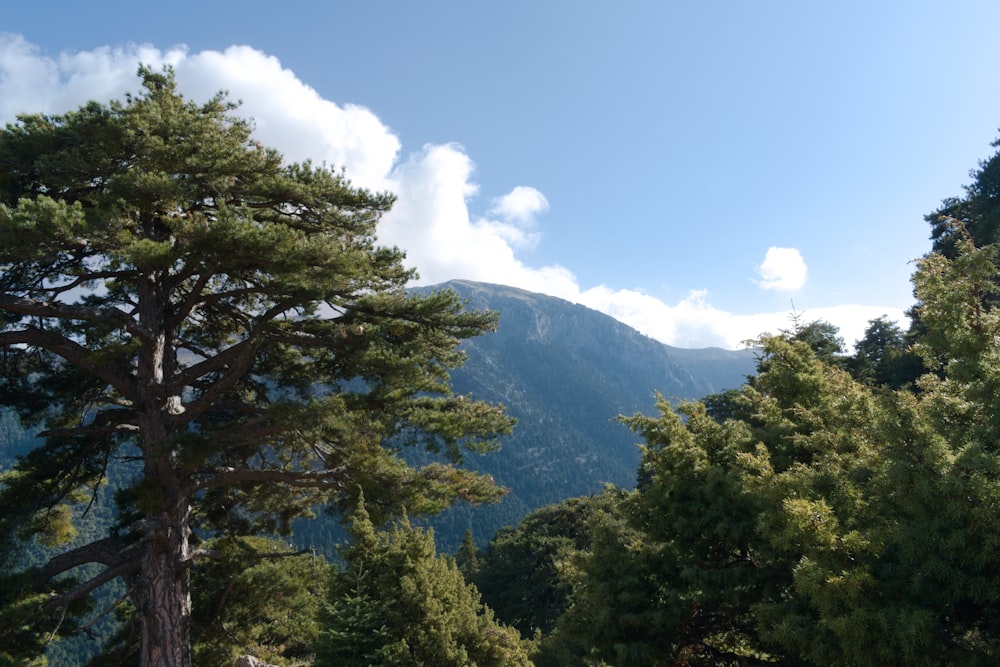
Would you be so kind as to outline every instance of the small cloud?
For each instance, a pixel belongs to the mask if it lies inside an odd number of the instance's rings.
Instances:
[[[807,274],[807,267],[799,251],[793,248],[771,247],[767,250],[763,263],[757,267],[757,272],[761,279],[757,283],[762,289],[769,290],[773,289],[787,291],[800,289],[805,283]]]
[[[534,225],[536,215],[547,211],[549,207],[549,202],[539,190],[528,186],[517,186],[509,193],[494,200],[494,205],[488,213],[501,217],[505,222],[527,226]]]
[[[493,205],[486,214],[490,217],[476,220],[474,225],[481,230],[502,239],[515,248],[534,248],[540,240],[540,234],[534,231],[537,215],[548,210],[549,204],[544,195],[537,189],[527,186],[517,186],[509,193],[493,200]]]

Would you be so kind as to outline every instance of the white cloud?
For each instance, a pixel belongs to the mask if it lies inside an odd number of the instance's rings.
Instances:
[[[756,269],[761,279],[757,285],[766,290],[776,290],[791,291],[799,289],[805,284],[807,273],[807,266],[797,248],[771,247],[767,251],[763,263]]]
[[[192,100],[206,100],[220,91],[227,91],[231,99],[243,102],[237,113],[254,119],[256,137],[265,144],[278,147],[288,159],[298,161],[311,160],[346,167],[351,180],[359,185],[378,190],[388,187],[387,177],[397,159],[401,142],[370,110],[354,105],[339,106],[325,99],[282,66],[278,59],[246,46],[232,46],[223,51],[204,51],[191,55],[183,45],[164,51],[148,45],[130,45],[119,48],[101,47],[92,51],[60,54],[56,59],[44,55],[20,36],[0,35],[0,121],[7,122],[22,112],[63,113],[93,99],[103,101],[138,90],[137,69],[141,63],[157,69],[166,65],[174,67],[181,92]]]
[[[428,145],[402,158],[399,138],[371,111],[358,105],[339,105],[324,98],[273,57],[245,45],[191,54],[183,45],[164,51],[144,44],[48,56],[20,37],[0,34],[0,122],[12,121],[19,112],[62,113],[92,99],[107,100],[137,89],[136,71],[140,62],[156,68],[168,64],[174,67],[180,89],[189,98],[203,101],[222,89],[244,104],[238,112],[254,119],[257,139],[280,150],[292,161],[311,160],[345,168],[349,177],[360,186],[397,193],[397,204],[379,225],[379,241],[406,249],[408,264],[419,268],[423,285],[459,278],[506,284],[565,298],[606,313],[663,342],[681,347],[719,346],[733,348],[765,331],[777,331],[791,326],[787,312],[739,316],[712,307],[705,291],[694,291],[673,306],[635,290],[613,290],[603,285],[582,289],[572,272],[559,264],[532,268],[519,259],[515,251],[539,242],[538,217],[550,208],[546,197],[534,187],[519,186],[493,199],[484,217],[470,214],[470,203],[479,193],[474,180],[474,163],[459,144]],[[762,288],[795,289],[804,283],[807,268],[797,250],[771,247],[759,268]],[[846,306],[803,314],[808,319],[825,319],[840,327],[849,344],[862,335],[856,324],[883,314],[886,310]]]
[[[474,224],[485,232],[498,236],[515,248],[534,248],[542,236],[534,230],[537,224],[537,216],[549,209],[549,202],[541,192],[531,186],[517,186],[507,194],[493,200],[493,205],[487,213],[500,219],[486,218],[477,220]]]
[[[494,200],[494,205],[490,213],[498,215],[506,221],[517,223],[528,226],[534,225],[536,216],[548,210],[549,203],[543,194],[535,188],[528,186],[517,186],[509,193]]]
[[[10,122],[20,113],[60,113],[76,107],[92,99],[103,100],[121,96],[137,87],[136,71],[140,62],[154,65],[175,64],[184,57],[184,49],[180,47],[164,52],[149,46],[132,45],[122,48],[100,47],[91,51],[76,53],[64,53],[55,58],[42,55],[37,47],[18,35],[0,33],[0,121]]]
[[[355,184],[377,190],[384,190],[390,185],[387,177],[397,160],[400,147],[399,139],[368,109],[355,105],[340,106],[321,97],[315,90],[298,79],[292,71],[282,68],[278,59],[246,46],[233,46],[223,52],[207,51],[188,56],[176,65],[178,84],[186,95],[195,99],[205,99],[222,89],[227,90],[232,98],[243,102],[241,111],[254,119],[256,136],[265,144],[278,147],[287,158],[294,161],[312,160],[346,168],[348,175]]]
[[[507,284],[561,296],[577,292],[574,276],[562,266],[529,268],[516,258],[514,250],[527,239],[526,232],[517,226],[501,221],[471,218],[468,202],[479,190],[472,180],[475,165],[459,144],[426,145],[421,151],[410,156],[392,172],[390,182],[398,198],[395,206],[380,225],[380,240],[406,249],[408,264],[418,267],[423,285],[459,278]]]

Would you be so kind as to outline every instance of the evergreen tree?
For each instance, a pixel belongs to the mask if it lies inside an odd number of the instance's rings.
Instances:
[[[480,568],[479,563],[479,550],[475,543],[471,529],[467,529],[464,534],[462,542],[456,555],[456,564],[467,581],[472,581],[478,573]]]
[[[724,417],[713,416],[703,403],[660,404],[660,415],[625,419],[646,441],[638,489],[624,501],[624,521],[599,523],[574,593],[574,603],[559,626],[567,637],[589,651],[588,660],[632,665],[717,664],[994,665],[1000,648],[1000,447],[1000,312],[995,308],[996,248],[958,241],[953,257],[935,253],[921,260],[913,280],[925,333],[916,349],[929,369],[913,392],[874,387],[821,360],[809,345],[786,335],[761,339],[761,370],[751,383],[726,396]]]
[[[619,492],[609,489],[593,496],[574,498],[542,508],[530,514],[515,528],[505,528],[498,531],[479,558],[479,571],[472,579],[482,594],[484,600],[501,621],[517,628],[523,636],[532,636],[539,631],[547,634],[555,627],[556,619],[568,608],[571,583],[565,575],[564,567],[577,553],[590,549],[591,522],[595,515],[613,512],[617,506]]]
[[[966,187],[964,197],[954,197],[944,200],[939,208],[925,218],[930,225],[934,252],[953,258],[957,253],[957,243],[964,238],[971,239],[976,246],[984,246],[1000,242],[1000,149],[991,158],[981,161],[977,168],[970,173],[974,181]],[[992,143],[993,148],[1000,148],[1000,139]]]
[[[870,321],[862,339],[855,342],[855,353],[848,359],[847,368],[855,378],[868,384],[896,389],[911,386],[923,372],[923,361],[912,351],[906,335],[897,323],[884,316]]]
[[[835,364],[839,362],[844,352],[844,341],[839,335],[837,327],[831,323],[822,320],[817,320],[801,326],[797,322],[790,335],[791,339],[805,342],[813,351],[816,356],[825,362]]]
[[[15,605],[51,591],[38,613],[60,615],[110,580],[123,579],[139,623],[142,665],[190,665],[190,566],[206,554],[191,539],[196,532],[238,535],[281,530],[316,506],[352,507],[359,487],[387,515],[405,505],[413,514],[438,510],[460,498],[489,502],[502,494],[490,480],[442,463],[413,468],[397,456],[401,447],[422,443],[458,461],[463,445],[482,450],[511,424],[501,409],[451,395],[447,370],[462,361],[458,341],[496,327],[494,315],[465,312],[453,292],[411,296],[403,288],[416,275],[403,267],[401,250],[376,245],[376,224],[394,198],[353,187],[342,173],[311,164],[286,164],[278,153],[252,141],[250,124],[232,115],[232,106],[221,95],[199,105],[181,98],[171,73],[140,70],[144,92],[107,105],[92,103],[63,116],[25,116],[0,132],[0,404],[14,407],[26,426],[42,426],[44,441],[1,478],[0,548],[11,550],[34,535],[57,543],[73,535],[67,507],[92,495],[118,459],[138,461],[138,476],[119,494],[122,521],[109,534],[59,554],[34,572]],[[62,576],[87,562],[99,565],[98,574],[74,585]]]
[[[370,665],[457,667],[502,667],[531,664],[519,634],[513,629],[498,623],[489,609],[482,604],[478,591],[464,580],[453,559],[436,554],[432,533],[412,528],[406,520],[380,532],[376,530],[362,502],[353,516],[351,535],[354,543],[342,550],[347,569],[333,577],[315,664],[320,667],[366,667]]]

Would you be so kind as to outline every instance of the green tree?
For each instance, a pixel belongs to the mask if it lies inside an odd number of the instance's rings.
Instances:
[[[933,241],[933,251],[951,258],[957,255],[957,243],[967,236],[975,245],[984,246],[1000,242],[1000,149],[991,158],[981,161],[977,168],[970,173],[974,181],[965,187],[964,197],[954,197],[944,200],[939,208],[924,218],[931,226],[931,237]],[[990,144],[995,148],[1000,148],[1000,139]]]
[[[992,306],[997,276],[996,249],[957,243],[954,258],[935,253],[920,261],[914,280],[919,316],[927,330],[916,347],[928,368],[915,392],[890,390],[857,381],[847,371],[824,362],[807,343],[786,335],[761,339],[761,371],[747,386],[727,394],[721,419],[701,403],[661,404],[658,417],[637,416],[624,420],[646,440],[638,488],[624,503],[624,522],[604,524],[583,564],[572,607],[561,624],[569,637],[590,650],[590,659],[630,665],[716,664],[995,665],[1000,643],[1000,427],[1000,313]]]
[[[922,360],[912,351],[906,335],[900,326],[885,316],[870,321],[862,339],[855,342],[855,352],[847,361],[847,367],[855,378],[868,384],[896,389],[912,385],[924,370]]]
[[[820,359],[828,363],[834,364],[839,361],[844,352],[844,342],[836,326],[824,320],[816,320],[803,325],[796,323],[790,335],[792,339],[806,343]]]
[[[479,562],[479,550],[475,542],[471,529],[467,529],[464,534],[456,556],[456,564],[463,575],[468,581],[472,581],[480,569]]]
[[[140,473],[120,494],[121,522],[110,534],[58,555],[34,573],[38,591],[55,590],[42,611],[67,608],[110,580],[123,579],[140,625],[142,665],[190,665],[190,567],[206,554],[192,542],[193,531],[239,535],[283,529],[317,505],[352,507],[359,487],[386,516],[404,505],[414,514],[439,510],[460,498],[486,502],[502,495],[490,480],[443,463],[414,468],[397,456],[401,447],[422,443],[458,459],[464,445],[481,451],[511,426],[502,409],[451,395],[447,371],[463,360],[458,342],[496,327],[494,315],[466,312],[453,292],[408,296],[404,286],[416,275],[402,265],[402,251],[376,245],[376,225],[394,198],[352,187],[343,174],[322,166],[285,163],[277,152],[252,141],[250,124],[234,116],[223,95],[197,105],[178,94],[172,73],[141,70],[143,93],[105,106],[94,102],[61,117],[24,116],[0,132],[0,402],[16,409],[26,426],[42,425],[45,443],[24,456],[2,479],[0,547],[41,534],[54,541],[72,534],[65,507],[97,489],[116,459],[139,461]],[[98,563],[100,573],[70,588],[52,582],[84,563]]]
[[[351,533],[354,542],[342,551],[347,568],[333,577],[315,664],[319,666],[345,667],[377,665],[463,667],[471,665],[505,667],[531,664],[520,636],[515,629],[497,623],[489,609],[483,605],[476,587],[467,584],[452,558],[436,554],[432,533],[410,527],[406,520],[380,532],[375,529],[362,502],[354,514]]]
[[[757,642],[752,607],[771,590],[780,590],[787,576],[764,557],[766,546],[754,535],[754,526],[763,506],[740,482],[738,455],[752,449],[752,435],[742,421],[731,419],[720,424],[701,403],[686,403],[673,407],[661,398],[658,417],[633,416],[625,422],[646,439],[637,489],[623,498],[619,515],[608,514],[595,523],[591,550],[580,555],[580,575],[573,590],[573,605],[559,624],[559,635],[589,655],[589,664],[670,665],[679,663],[709,665],[757,664],[768,660]],[[764,382],[775,367],[771,359],[771,368],[756,379]],[[738,404],[752,388],[740,389]],[[805,343],[794,344],[812,356]]]
[[[499,530],[479,557],[479,571],[472,578],[487,604],[501,621],[517,628],[523,636],[532,636],[538,631],[548,633],[555,627],[556,619],[568,608],[571,583],[563,573],[563,565],[578,552],[590,549],[590,521],[596,513],[613,511],[618,497],[618,491],[607,490],[597,495],[571,499],[542,508],[530,514],[515,528],[509,527]]]

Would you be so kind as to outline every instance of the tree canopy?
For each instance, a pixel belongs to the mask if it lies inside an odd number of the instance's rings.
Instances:
[[[622,520],[606,519],[595,526],[591,549],[581,557],[572,604],[556,631],[595,664],[665,665],[678,664],[951,665],[994,664],[1000,650],[998,552],[1000,541],[1000,422],[996,418],[1000,404],[1000,313],[984,295],[995,293],[996,249],[959,241],[953,258],[935,252],[920,261],[913,280],[924,330],[916,349],[928,369],[911,392],[855,379],[839,364],[829,364],[808,342],[787,334],[760,339],[761,371],[750,383],[714,402],[660,403],[660,415],[624,419],[646,441],[637,489],[622,500]]]
[[[63,552],[25,576],[13,603],[24,604],[51,590],[39,608],[56,620],[110,580],[122,580],[140,623],[142,665],[190,665],[190,567],[213,550],[199,547],[197,534],[239,535],[286,530],[294,518],[309,515],[315,506],[351,507],[362,488],[377,519],[406,507],[412,514],[437,511],[458,499],[489,502],[503,494],[491,481],[446,463],[412,467],[397,455],[404,446],[425,445],[458,460],[463,446],[484,450],[512,425],[501,408],[451,394],[447,370],[461,363],[460,340],[495,328],[495,315],[468,312],[450,291],[414,297],[403,288],[416,274],[403,266],[401,250],[377,245],[376,225],[394,197],[353,187],[343,173],[322,165],[286,163],[276,150],[259,145],[222,94],[199,105],[180,96],[171,71],[140,70],[143,92],[109,104],[92,103],[62,116],[24,115],[0,132],[0,404],[15,408],[23,423],[41,428],[43,441],[0,478],[0,546],[7,552],[33,536],[58,544],[72,536],[71,508],[92,497],[117,461],[134,461],[137,475],[118,493],[119,521],[109,534]],[[70,580],[85,563],[97,564],[97,575]],[[30,632],[7,651],[36,649]]]
[[[347,567],[332,578],[321,638],[315,655],[318,667],[365,667],[372,665],[463,667],[526,667],[531,664],[517,630],[497,622],[491,610],[484,606],[475,587],[467,583],[454,560],[436,553],[432,533],[412,528],[406,520],[392,525],[388,530],[377,532],[362,502],[352,518],[351,534],[354,542],[342,550]]]
[[[970,239],[980,247],[1000,242],[1000,149],[989,158],[981,161],[971,173],[973,181],[964,188],[964,196],[947,198],[937,210],[925,217],[930,225],[934,251],[953,258],[957,251],[957,243],[964,237]],[[993,148],[1000,148],[1000,138],[992,143]]]

